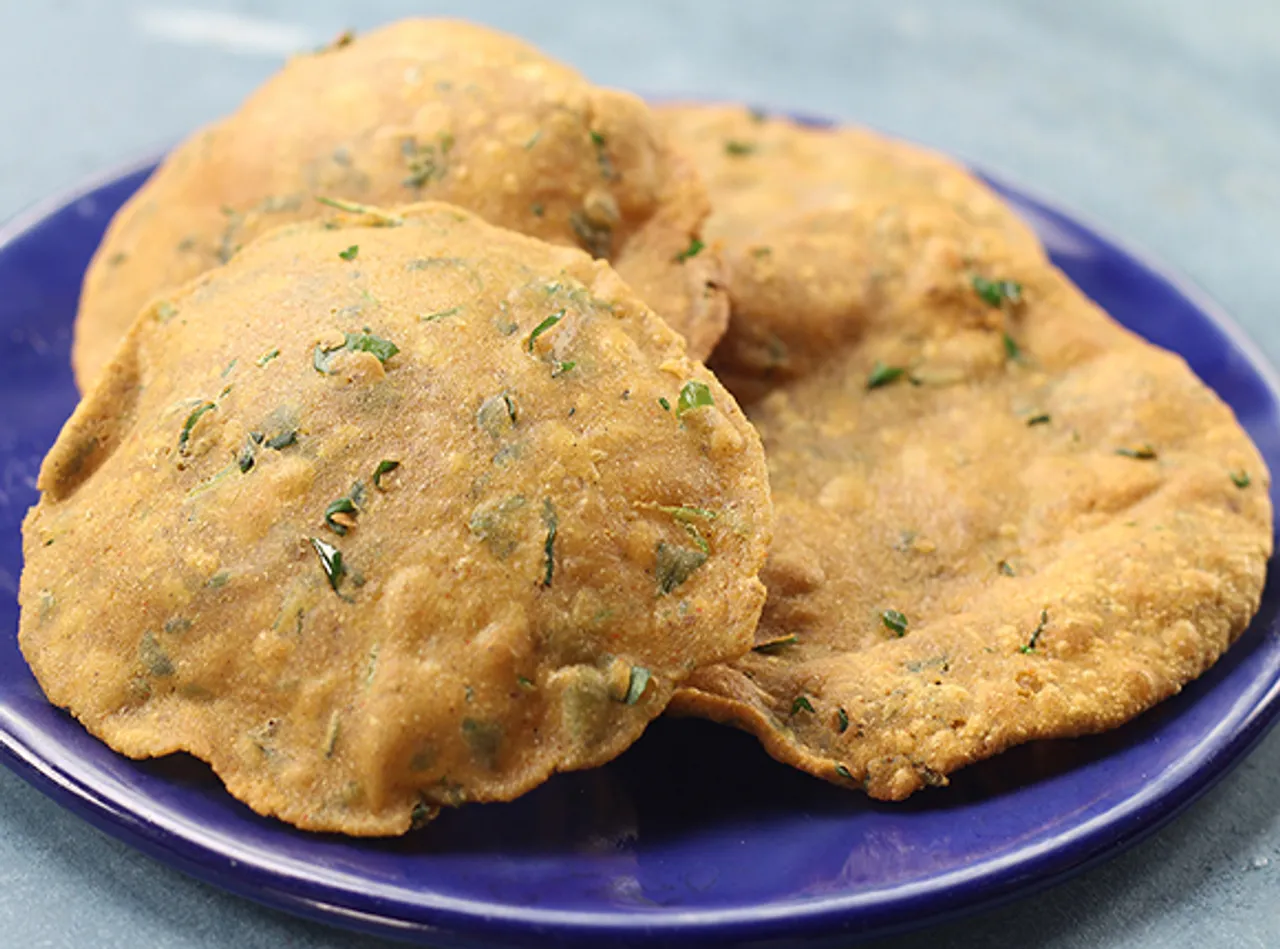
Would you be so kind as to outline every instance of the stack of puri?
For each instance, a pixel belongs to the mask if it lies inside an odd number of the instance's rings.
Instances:
[[[664,709],[748,729],[776,759],[878,798],[899,799],[1020,742],[1111,729],[1179,690],[1215,662],[1256,612],[1272,540],[1267,468],[1229,410],[1180,360],[1122,329],[1055,270],[1032,232],[980,182],[945,159],[856,129],[812,129],[736,107],[648,106],[633,96],[597,87],[518,40],[458,21],[406,21],[293,60],[236,112],[181,144],[115,218],[86,276],[72,358],[84,396],[41,468],[41,500],[25,521],[20,645],[45,693],[119,753],[138,758],[186,751],[206,761],[240,801],[306,830],[398,835],[451,805],[513,799],[557,772],[597,766],[622,753]]]

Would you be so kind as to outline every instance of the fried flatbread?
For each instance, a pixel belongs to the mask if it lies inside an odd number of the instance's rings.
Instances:
[[[1211,666],[1247,625],[1258,606],[1273,539],[1268,470],[1229,409],[1175,356],[1136,338],[1091,304],[1001,212],[973,214],[971,203],[911,186],[916,166],[908,153],[899,178],[891,168],[842,214],[849,248],[838,299],[830,301],[832,351],[781,383],[759,364],[736,362],[767,394],[747,410],[764,438],[778,520],[763,578],[770,593],[750,657],[697,672],[672,703],[673,710],[731,723],[756,734],[772,756],[827,780],[899,800],[969,764],[1026,741],[1085,734],[1115,727],[1176,692]],[[778,301],[816,294],[804,265],[794,259],[770,277]],[[785,325],[736,308],[745,291],[731,283],[733,336],[739,340]],[[741,215],[748,180],[720,195],[712,174],[713,201],[730,201]],[[788,170],[775,164],[753,187],[772,190]]]
[[[866,259],[870,227],[892,227],[894,222],[867,217],[865,202],[910,204],[921,200],[947,203],[976,228],[1028,249],[1039,245],[1029,228],[969,172],[942,156],[862,129],[809,127],[735,106],[674,106],[661,107],[657,112],[678,146],[694,157],[712,196],[713,212],[704,229],[707,239],[721,253],[734,319],[714,355],[713,370],[740,399],[751,400],[775,385],[804,376],[860,331],[866,305],[875,305],[875,285],[879,275]]]
[[[45,460],[38,482],[43,496],[26,520],[20,645],[46,694],[114,748],[135,758],[186,750],[211,764],[232,793],[254,809],[308,829],[364,835],[400,833],[442,805],[512,799],[558,771],[597,766],[630,745],[694,667],[747,652],[765,592],[757,576],[770,535],[771,511],[760,440],[728,393],[602,261],[491,226],[450,205],[424,206],[285,226],[144,312]]]
[[[87,273],[74,341],[73,364],[83,388],[106,362],[138,311],[155,295],[225,261],[253,236],[280,224],[315,216],[324,210],[313,198],[321,194],[379,205],[441,199],[473,210],[488,221],[608,259],[644,300],[686,338],[693,356],[705,357],[724,330],[728,305],[717,286],[718,264],[711,253],[690,253],[708,210],[707,196],[690,162],[667,147],[666,136],[646,106],[632,95],[592,86],[574,71],[512,37],[476,25],[444,20],[407,20],[292,61],[230,116],[185,140],[116,216]]]

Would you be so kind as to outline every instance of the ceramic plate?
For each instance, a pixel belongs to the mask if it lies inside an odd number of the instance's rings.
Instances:
[[[21,517],[34,500],[37,465],[76,402],[67,356],[81,274],[111,215],[147,176],[147,164],[98,181],[11,224],[0,236],[0,585],[0,743],[15,770],[86,819],[182,871],[265,903],[356,928],[446,945],[740,944],[775,939],[818,942],[907,928],[1038,888],[1114,853],[1171,818],[1223,775],[1265,733],[1280,706],[1280,642],[1274,586],[1249,632],[1210,673],[1172,700],[1123,729],[1098,738],[1025,747],[960,773],[950,789],[923,792],[904,805],[877,804],[774,763],[745,735],[698,721],[658,721],[635,747],[604,769],[558,777],[514,804],[467,807],[404,839],[378,842],[305,834],[255,815],[227,795],[206,767],[184,756],[140,763],[117,756],[46,702],[19,655],[16,640]],[[1235,410],[1274,470],[1280,471],[1280,423],[1275,376],[1230,321],[1185,285],[1075,218],[999,181],[993,182],[1038,231],[1058,264],[1092,297],[1129,328],[1180,354]]]

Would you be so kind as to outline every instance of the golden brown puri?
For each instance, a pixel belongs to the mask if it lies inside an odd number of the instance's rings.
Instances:
[[[1003,243],[945,200],[899,205],[893,195],[873,215],[863,253],[851,261],[851,284],[866,288],[848,344],[806,376],[779,387],[748,410],[765,443],[778,522],[763,578],[770,592],[751,656],[696,673],[671,707],[754,731],[774,757],[838,784],[863,788],[875,798],[900,799],[964,766],[1027,740],[1081,735],[1118,726],[1202,674],[1243,630],[1258,606],[1273,539],[1268,470],[1229,409],[1176,358],[1119,328],[1025,242]]]
[[[136,758],[186,750],[210,763],[236,798],[301,827],[367,835],[400,833],[441,805],[512,799],[558,771],[596,766],[626,749],[694,667],[746,653],[765,593],[758,577],[773,519],[760,440],[727,392],[602,261],[493,227],[451,206],[434,203],[327,224],[294,224],[249,244],[233,260],[149,307],[61,434],[40,474],[41,501],[26,520],[20,644],[44,690],[114,748]]]
[[[488,221],[608,259],[628,283],[687,340],[693,356],[705,358],[725,328],[728,313],[714,254],[689,254],[709,209],[705,191],[689,161],[672,151],[652,112],[635,96],[592,86],[578,74],[517,39],[474,25],[444,20],[407,20],[313,55],[297,57],[249,98],[236,113],[185,140],[116,216],[86,276],[72,354],[77,380],[85,388],[106,362],[136,314],[153,296],[226,261],[242,244],[275,225],[317,216],[325,210],[313,198],[323,195],[376,204],[398,204],[430,198],[465,206]]]
[[[865,214],[865,202],[910,204],[919,200],[945,203],[971,224],[1028,249],[1037,245],[1033,233],[984,185],[950,159],[859,128],[809,128],[784,118],[768,118],[739,106],[676,105],[657,110],[674,141],[693,156],[711,194],[713,210],[705,228],[706,238],[722,254],[732,310],[731,324],[711,363],[718,375],[740,399],[752,400],[774,385],[805,375],[858,331],[867,298],[874,299],[878,270],[865,264],[866,245],[876,237],[867,230],[889,225]]]

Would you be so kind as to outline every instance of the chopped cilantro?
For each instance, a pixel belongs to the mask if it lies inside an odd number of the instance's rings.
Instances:
[[[321,344],[316,345],[313,355],[313,368],[324,374],[330,374],[333,354],[343,351],[371,353],[383,364],[400,352],[399,347],[389,340],[377,336],[366,330],[360,333],[346,333],[343,343],[332,347],[326,347]]]
[[[664,397],[659,397],[657,401],[664,411],[671,412],[671,407],[670,402]]]
[[[1139,460],[1155,460],[1158,456],[1156,450],[1149,444],[1144,444],[1136,448],[1121,448],[1116,450],[1115,454],[1121,456]]]
[[[660,595],[668,595],[688,580],[691,575],[708,560],[708,552],[701,549],[692,549],[668,544],[661,540],[656,547],[656,573]]]
[[[328,505],[324,513],[324,520],[326,525],[340,536],[345,536],[351,526],[342,520],[335,519],[335,515],[349,515],[352,519],[358,514],[358,510],[351,497],[341,497]]]
[[[544,543],[544,573],[541,583],[542,587],[549,588],[552,583],[554,572],[554,545],[558,529],[558,519],[553,505],[550,499],[544,499],[543,514],[543,521],[546,531]]]
[[[192,432],[202,416],[218,407],[212,402],[203,402],[190,412],[185,421],[178,438],[178,450],[180,454],[186,454],[188,445]]]
[[[403,218],[375,206],[317,195],[315,199],[318,203],[350,213],[367,215],[375,219],[375,223],[381,226],[398,226],[403,224]]]
[[[974,291],[981,299],[991,307],[998,308],[1002,307],[1006,302],[1012,305],[1018,305],[1022,300],[1022,287],[1019,282],[1008,280],[991,280],[976,274],[972,279],[971,284]]]
[[[802,694],[795,697],[791,707],[791,715],[796,715],[802,710],[810,713],[814,713],[814,708],[807,696]]]
[[[151,675],[157,677],[169,677],[175,673],[175,668],[171,660],[152,631],[145,631],[139,643],[139,657]]]
[[[842,764],[835,764],[835,773],[840,777],[851,781],[855,779],[852,774],[846,766]]]
[[[895,609],[886,609],[881,615],[883,625],[888,629],[892,631],[899,637],[905,636],[908,624],[908,619],[903,613]]]
[[[772,640],[757,644],[753,648],[753,652],[768,654],[772,655],[780,651],[784,647],[799,644],[799,638],[794,634],[779,637]]]
[[[1039,622],[1029,639],[1028,643],[1020,647],[1020,652],[1024,654],[1029,654],[1035,652],[1040,638],[1046,627],[1048,620],[1047,610],[1042,610]]]
[[[674,262],[683,262],[696,256],[706,247],[703,241],[695,237],[691,241],[687,248],[675,256]]]
[[[1231,481],[1237,488],[1242,489],[1249,487],[1252,484],[1250,474],[1242,468],[1237,471],[1232,471],[1230,474]]]
[[[278,348],[274,348],[262,354],[256,361],[256,365],[260,367],[264,366],[276,358],[280,355],[280,351]]]
[[[543,319],[532,331],[527,339],[527,350],[532,353],[534,345],[537,338],[561,321],[565,315],[566,310],[562,309]]]
[[[344,260],[349,262],[355,260],[359,251],[358,245],[351,245],[345,251],[340,251],[338,256]]]
[[[384,459],[379,462],[374,471],[372,476],[372,480],[375,487],[380,490],[384,490],[382,486],[382,480],[384,476],[394,471],[402,464],[397,460]]]
[[[1007,560],[1000,560],[997,565],[998,570],[1002,575],[1010,577],[1017,576],[1013,567]]]
[[[867,378],[866,385],[867,390],[872,390],[890,384],[903,376],[907,372],[904,367],[887,365],[881,361],[877,360]]]
[[[583,211],[574,211],[570,216],[570,224],[584,249],[594,257],[599,258],[609,258],[612,248],[612,228],[607,224],[593,222]]]
[[[847,712],[842,706],[837,709],[837,729],[839,733],[843,733],[849,728],[849,720]]]
[[[706,384],[695,380],[689,380],[682,387],[679,394],[675,413],[678,418],[690,411],[715,404],[709,388]]]
[[[292,446],[297,443],[298,433],[296,430],[283,431],[265,441],[265,447],[271,449],[279,451]]]
[[[651,674],[649,670],[642,666],[635,665],[631,667],[628,686],[624,699],[626,705],[635,705],[643,695],[651,679]]]
[[[462,310],[462,306],[455,306],[448,309],[419,316],[419,322],[435,322],[457,314]]]
[[[1002,334],[1003,344],[1007,359],[1017,362],[1021,360],[1022,355],[1020,347],[1014,338],[1007,331]]]
[[[341,551],[335,547],[318,538],[312,537],[310,542],[321,562],[322,568],[329,583],[334,592],[339,592],[341,583],[347,572]]]
[[[756,143],[735,139],[730,139],[725,142],[724,150],[727,155],[738,157],[743,157],[752,154],[758,149]]]
[[[1028,427],[1031,427],[1044,424],[1048,424],[1051,420],[1051,416],[1048,414],[1038,414],[1027,419],[1026,423]]]

